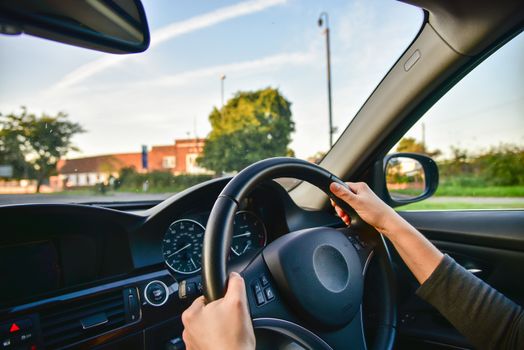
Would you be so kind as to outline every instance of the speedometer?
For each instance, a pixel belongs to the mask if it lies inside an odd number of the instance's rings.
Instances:
[[[240,256],[252,250],[257,250],[265,246],[267,238],[266,231],[263,222],[254,213],[247,211],[239,211],[234,218],[234,226],[231,249],[235,255]]]
[[[163,256],[166,263],[171,269],[178,273],[185,274],[190,274],[199,271],[201,268],[202,247],[205,230],[201,224],[195,221],[187,219],[174,221],[170,226],[164,236],[162,248],[163,248]]]

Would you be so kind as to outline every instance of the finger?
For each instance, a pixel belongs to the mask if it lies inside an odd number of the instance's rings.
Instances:
[[[187,330],[188,329],[184,329],[182,334],[182,338],[185,344],[186,348],[186,350],[190,350],[191,348],[191,343],[189,333]]]
[[[349,215],[342,209],[338,206],[335,206],[334,208],[338,217],[348,225],[351,220]]]
[[[337,183],[334,182],[330,184],[330,191],[338,197],[350,204],[356,199],[356,195],[349,189]]]
[[[245,287],[244,280],[238,273],[232,272],[229,276],[229,280],[227,290],[224,299],[244,300],[246,297]]]
[[[341,218],[345,215],[347,214],[338,206],[335,206],[335,210],[338,216]]]
[[[346,183],[352,192],[356,194],[360,193],[366,186],[367,188],[367,184],[363,182],[348,182]]]
[[[191,316],[202,310],[205,306],[205,300],[204,296],[201,296],[196,299],[193,302],[190,306],[190,307],[186,309],[184,313],[188,314],[187,315],[187,316]]]

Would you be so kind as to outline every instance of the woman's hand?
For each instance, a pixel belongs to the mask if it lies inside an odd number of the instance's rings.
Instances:
[[[383,234],[387,234],[388,227],[397,216],[396,212],[386,204],[369,188],[367,184],[362,182],[356,183],[348,182],[349,189],[334,182],[329,186],[332,193],[343,200],[351,206],[363,220]],[[331,201],[339,217],[348,225],[350,224],[350,217],[341,208]]]
[[[183,339],[188,350],[227,349],[237,350],[244,349],[255,349],[255,337],[249,313],[246,292],[243,278],[237,273],[230,273],[226,295],[221,299],[217,300],[206,305],[203,297],[196,299],[193,303],[182,315],[182,321],[184,325]]]
[[[331,183],[330,188],[331,192],[349,204],[365,222],[371,225],[378,231],[388,237],[391,241],[406,264],[421,284],[428,278],[438,265],[443,258],[443,254],[434,246],[417,230],[380,199],[365,183],[354,183],[348,182],[350,190],[336,183]],[[348,226],[351,220],[348,215],[332,201],[332,205],[334,206],[337,213]]]

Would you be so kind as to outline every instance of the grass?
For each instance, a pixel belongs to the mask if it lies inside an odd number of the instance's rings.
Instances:
[[[475,187],[471,187],[454,185],[450,185],[440,184],[435,195],[436,196],[445,197],[453,196],[490,197],[524,197],[524,186],[493,186]]]
[[[524,202],[495,203],[483,203],[461,202],[432,202],[427,200],[416,203],[406,205],[396,208],[397,211],[408,210],[455,210],[466,209],[464,210],[473,209],[524,209]]]
[[[447,197],[520,197],[524,197],[524,186],[464,186],[456,185],[440,184],[434,196]],[[422,191],[418,189],[399,189],[395,190],[392,190],[391,193],[397,193],[401,195],[419,195]]]

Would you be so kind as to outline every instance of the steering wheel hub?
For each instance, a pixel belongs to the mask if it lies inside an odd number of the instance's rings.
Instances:
[[[284,236],[271,243],[263,252],[263,256],[271,274],[289,304],[300,314],[311,323],[325,327],[341,327],[350,322],[358,311],[362,300],[363,286],[362,266],[357,252],[345,235],[337,230],[330,228],[320,227],[293,232]]]
[[[334,293],[342,292],[347,287],[349,280],[349,270],[348,263],[341,252],[336,247],[329,245],[321,245],[315,250],[313,258],[313,265],[316,277],[326,289]]]

